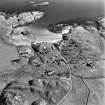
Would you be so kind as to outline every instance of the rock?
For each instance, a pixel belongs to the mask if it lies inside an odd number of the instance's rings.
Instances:
[[[19,25],[19,23],[16,15],[14,15],[12,16],[7,19],[6,20],[7,24],[8,24],[13,28],[20,26]]]
[[[72,33],[71,32],[73,29],[73,27],[69,25],[70,26],[65,26],[62,30],[60,34],[63,34],[61,35],[66,34]]]
[[[20,25],[24,25],[26,23],[31,23],[36,21],[43,17],[44,13],[39,11],[34,11],[30,12],[24,12],[19,14],[17,18],[18,18],[19,22]]]
[[[24,13],[20,13],[18,16],[20,26],[21,25],[25,24],[26,22],[29,23],[34,21],[34,18],[30,12],[26,12],[28,13],[25,12]]]
[[[31,12],[33,16],[35,21],[36,21],[43,17],[44,16],[44,12],[38,11],[34,11],[32,12]]]
[[[13,27],[11,28],[19,27],[17,26],[29,24],[38,20],[43,17],[44,13],[45,12],[36,11],[32,11],[30,12],[23,12],[18,15],[16,14],[17,15],[12,15],[8,16],[7,20],[6,18],[7,14],[3,15],[5,14],[2,15],[1,13],[0,17],[0,19],[1,17],[0,22],[4,21],[9,25]]]
[[[32,1],[30,1],[29,4],[34,7],[41,6],[47,6],[51,3],[46,1],[47,2],[39,2],[39,3]]]
[[[102,17],[97,20],[100,26],[103,26],[101,27],[105,28],[105,17]]]
[[[102,17],[98,19],[97,22],[99,32],[101,36],[105,39],[105,17]]]
[[[68,32],[68,30],[73,27],[67,24],[51,24],[49,25],[48,26],[48,30],[55,33],[62,33],[62,31],[67,30],[63,33],[69,33]],[[67,31],[67,32],[66,32],[66,31]]]

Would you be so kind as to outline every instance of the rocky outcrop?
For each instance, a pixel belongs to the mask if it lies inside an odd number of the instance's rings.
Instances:
[[[102,18],[97,19],[98,29],[102,37],[105,38],[105,18],[104,17],[100,17]]]
[[[97,20],[97,21],[101,27],[105,28],[105,17],[102,17]]]
[[[66,33],[65,34],[69,33],[70,28],[72,31],[72,26],[68,24],[51,24],[49,25],[48,26],[48,30],[55,33]],[[63,31],[64,31],[65,32],[63,32]]]
[[[43,17],[44,13],[39,11],[31,11],[33,12],[28,12],[20,13],[18,16],[19,23],[20,25],[24,25],[26,23],[31,23],[36,21]]]
[[[33,11],[29,12],[23,12],[18,15],[17,14],[13,15],[15,14],[8,16],[7,20],[6,17],[8,14],[1,13],[0,16],[1,17],[0,20],[2,21],[6,21],[7,24],[12,25],[12,27],[17,27],[21,25],[22,27],[22,25],[26,25],[39,20],[39,19],[43,17],[44,13],[45,12],[37,11]]]

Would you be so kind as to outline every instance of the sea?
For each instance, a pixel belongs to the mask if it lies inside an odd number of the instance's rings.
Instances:
[[[45,16],[41,19],[39,23],[40,23],[40,25],[38,24],[40,26],[42,25],[43,26],[47,24],[52,24],[56,23],[60,21],[72,20],[76,18],[81,18],[92,19],[92,20],[102,16],[105,14],[104,8],[105,4],[104,0],[0,0],[0,11],[2,11],[8,13],[17,13],[25,11],[32,11],[36,10],[43,11],[45,14]],[[47,5],[43,5],[33,6],[33,4],[36,4],[41,3],[44,2],[49,2],[49,4]]]

